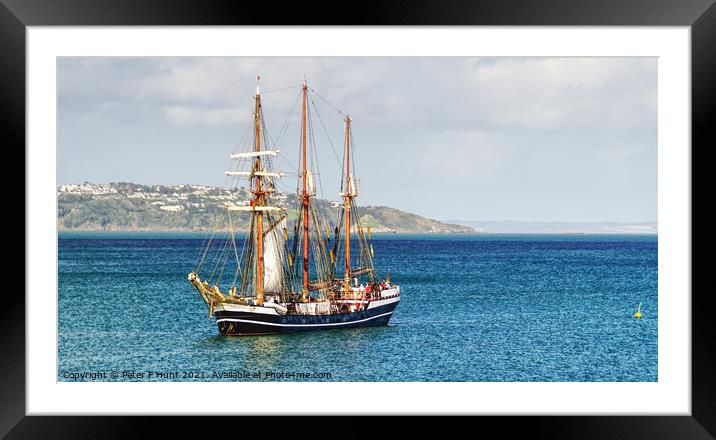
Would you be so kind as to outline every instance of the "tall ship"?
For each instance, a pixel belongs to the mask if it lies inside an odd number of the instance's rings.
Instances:
[[[387,325],[400,301],[400,286],[390,282],[390,275],[381,277],[375,267],[371,228],[361,222],[361,211],[356,202],[359,186],[355,174],[354,142],[350,117],[321,97],[304,80],[294,106],[301,101],[301,126],[298,152],[299,164],[295,167],[296,191],[281,192],[282,179],[291,173],[277,171],[273,165],[283,159],[288,166],[293,166],[276,146],[286,131],[291,115],[286,120],[276,140],[269,138],[264,118],[261,91],[257,84],[251,127],[237,151],[229,157],[237,165],[225,173],[231,181],[237,197],[244,195],[246,200],[229,200],[221,207],[226,218],[204,242],[194,268],[188,275],[188,279],[208,307],[209,319],[215,319],[221,335],[255,335]],[[315,112],[327,137],[327,131],[316,106],[314,97],[327,103],[343,117],[344,131],[342,164],[335,153],[340,169],[339,201],[327,206],[316,198],[316,181],[320,179],[312,119]],[[248,225],[241,234],[236,229],[239,224]]]

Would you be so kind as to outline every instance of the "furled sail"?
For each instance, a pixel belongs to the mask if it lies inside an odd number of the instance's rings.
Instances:
[[[265,233],[264,249],[264,290],[268,292],[281,292],[281,283],[283,272],[283,265],[285,249],[284,237],[282,232],[286,225],[286,219],[284,218]]]
[[[311,170],[307,170],[306,175],[307,194],[312,196],[316,194],[315,189],[315,183],[313,174]]]
[[[354,178],[352,172],[350,175],[350,185],[349,190],[347,194],[344,192],[339,193],[339,196],[343,197],[347,195],[352,196],[354,197],[358,195],[358,184]]]
[[[282,177],[284,174],[276,172],[258,171],[253,172],[249,171],[225,171],[225,175],[229,176],[240,177],[262,176],[263,177]]]
[[[262,156],[276,156],[281,150],[262,150],[260,151],[256,151],[239,153],[230,155],[230,158],[235,160],[244,158],[248,158]]]
[[[225,204],[225,208],[230,211],[250,211],[248,212],[280,211],[285,209],[281,207],[269,206],[262,206],[240,205],[231,205]]]
[[[356,196],[358,195],[357,186],[358,186],[356,181],[354,178],[353,174],[351,172],[350,177],[350,192],[352,196]]]

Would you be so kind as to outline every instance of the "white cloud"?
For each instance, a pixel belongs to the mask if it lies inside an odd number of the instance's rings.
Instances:
[[[490,62],[473,61],[464,78],[472,105],[487,125],[498,128],[536,130],[550,130],[598,127],[626,128],[639,126],[647,119],[655,119],[656,59],[554,58],[494,59]]]
[[[654,59],[544,58],[471,59],[461,58],[406,58],[396,63],[395,59],[353,58],[162,58],[153,60],[110,59],[66,60],[60,63],[61,96],[96,110],[105,101],[161,107],[171,119],[176,113],[175,107],[199,110],[214,108],[214,113],[225,114],[227,107],[245,108],[255,86],[257,74],[262,74],[265,90],[299,84],[305,75],[314,89],[331,91],[330,99],[341,108],[377,124],[389,117],[390,123],[413,127],[434,123],[465,129],[481,128],[543,130],[596,126],[630,127],[642,123],[644,118],[654,117],[656,109],[656,76]],[[292,102],[293,95],[272,96],[274,111],[286,112]],[[208,123],[234,123],[235,119],[218,117],[203,120]],[[139,66],[134,69],[127,67],[134,62]]]
[[[88,112],[112,112],[143,113],[148,112],[164,116],[171,124],[194,125],[206,124],[210,125],[233,124],[243,120],[242,116],[250,105],[257,75],[266,67],[260,59],[220,58],[196,58],[118,59],[101,58],[84,60],[65,59],[60,62],[59,78],[60,82],[60,103],[71,111]],[[294,64],[283,62],[276,66],[275,73],[264,84],[281,86],[301,84],[299,77],[291,74],[294,70],[280,64]],[[282,111],[290,104],[289,99],[285,96],[277,104]],[[136,112],[136,108],[142,108],[144,112]],[[306,71],[311,66],[305,63]]]

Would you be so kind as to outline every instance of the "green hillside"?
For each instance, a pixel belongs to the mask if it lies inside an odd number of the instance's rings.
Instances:
[[[58,189],[58,229],[63,230],[103,230],[136,231],[154,230],[201,231],[212,229],[226,223],[226,212],[222,207],[223,203],[247,199],[246,194],[241,190],[194,185],[141,185],[121,182],[108,184],[97,184],[61,185]],[[358,207],[363,225],[370,226],[374,232],[417,233],[473,233],[473,229],[467,226],[447,224],[384,206]],[[316,204],[335,224],[338,220],[339,211],[328,201],[318,199]],[[248,214],[240,214],[234,226],[239,231],[246,230],[248,223]],[[295,206],[295,195],[278,195],[281,202],[288,206]],[[289,217],[296,216],[295,212],[289,211]]]

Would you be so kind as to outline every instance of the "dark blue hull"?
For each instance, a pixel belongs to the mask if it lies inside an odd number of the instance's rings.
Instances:
[[[213,314],[216,318],[219,331],[222,335],[255,335],[288,333],[317,330],[330,330],[334,329],[378,326],[387,325],[398,303],[398,301],[388,304],[356,312],[324,315],[271,315],[247,312],[225,311],[218,311]]]

